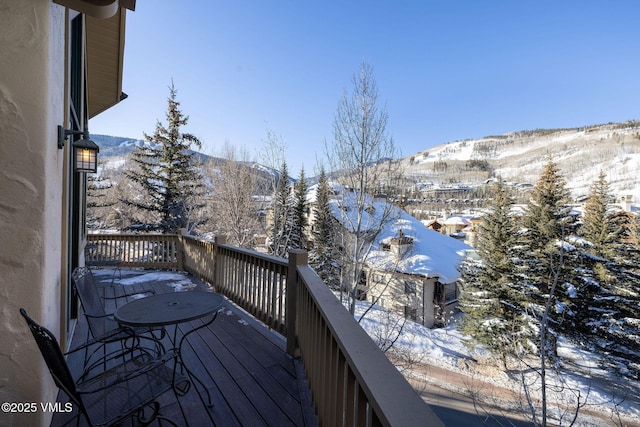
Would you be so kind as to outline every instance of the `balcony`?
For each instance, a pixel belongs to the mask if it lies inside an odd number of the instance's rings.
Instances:
[[[110,296],[123,292],[119,273],[123,279],[142,272],[128,267],[159,268],[188,272],[187,279],[197,288],[210,287],[227,298],[224,309],[212,324],[189,337],[183,356],[211,394],[214,408],[208,408],[204,403],[200,386],[192,387],[187,395],[176,398],[171,392],[164,396],[162,413],[182,425],[320,425],[387,426],[442,425],[440,421],[307,264],[307,253],[300,251],[291,251],[289,261],[225,244],[223,237],[211,242],[184,235],[88,235],[87,264],[117,262],[119,269],[106,269],[97,276],[105,285],[100,290]],[[169,281],[155,280],[144,285],[157,293],[174,291]],[[76,345],[87,338],[87,328],[82,319],[77,324],[72,344]],[[64,425],[70,414],[56,414],[51,425]],[[108,299],[113,310],[127,299]],[[201,320],[178,326],[190,331]],[[137,284],[125,289],[140,291],[142,285]]]

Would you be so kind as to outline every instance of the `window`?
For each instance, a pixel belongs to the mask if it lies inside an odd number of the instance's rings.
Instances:
[[[411,281],[405,281],[404,284],[404,293],[407,294],[416,294],[417,286],[416,288],[416,283]]]
[[[73,291],[70,279],[72,270],[80,265],[80,254],[81,242],[86,238],[86,187],[85,174],[80,174],[73,172],[73,160],[71,144],[69,144],[68,155],[66,161],[69,172],[68,187],[70,198],[68,205],[67,253],[68,261],[67,265],[66,304],[65,320],[67,331],[70,332],[74,324],[72,320],[78,317],[78,300]],[[70,98],[68,127],[74,130],[82,130],[81,125],[85,119],[86,94],[83,90],[84,80],[84,27],[83,15],[79,15],[71,20],[70,47],[69,45],[70,57],[67,65],[69,72],[69,90]],[[70,141],[74,140],[73,136]]]
[[[458,291],[457,293],[458,288],[457,283],[453,283],[445,284],[444,290],[445,292],[445,302],[448,303],[452,302],[458,299]]]
[[[404,307],[404,317],[410,320],[415,321],[417,320],[417,309],[406,305]]]
[[[363,270],[361,270],[360,273],[359,282],[357,283],[364,285],[366,285],[367,277],[366,272]]]

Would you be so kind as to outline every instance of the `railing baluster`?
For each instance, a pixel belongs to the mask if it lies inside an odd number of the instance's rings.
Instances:
[[[357,401],[356,388],[356,382],[354,373],[351,369],[347,369],[346,376],[346,402],[345,400],[346,409],[345,413],[346,423],[347,426],[351,426],[355,425],[357,419],[356,410]]]

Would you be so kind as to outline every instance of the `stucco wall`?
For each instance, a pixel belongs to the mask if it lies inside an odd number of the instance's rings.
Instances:
[[[435,285],[437,278],[428,278],[412,276],[408,276],[380,271],[368,270],[367,275],[369,289],[367,299],[371,301],[374,298],[380,297],[379,304],[388,309],[392,310],[402,317],[404,314],[404,306],[407,305],[416,309],[416,321],[431,329],[435,324],[435,305],[433,301]],[[405,282],[411,282],[415,284],[416,294],[407,295],[405,292]]]
[[[64,120],[64,53],[65,9],[46,0],[0,0],[0,237],[0,348],[0,402],[54,402],[57,392],[33,339],[18,311],[23,306],[32,317],[59,336],[61,317],[60,277],[62,253],[63,160],[66,150],[58,150],[56,143],[56,128]],[[46,425],[51,416],[38,410],[36,414],[22,415],[0,412],[0,425]]]
[[[430,328],[434,327],[435,323],[435,305],[433,301],[434,296],[435,286],[436,279],[427,279],[423,288],[423,296],[424,318],[423,322],[424,326]]]

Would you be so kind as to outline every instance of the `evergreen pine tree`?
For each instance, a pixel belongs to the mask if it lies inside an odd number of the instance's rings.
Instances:
[[[292,223],[293,225],[292,230],[290,247],[294,249],[307,249],[307,237],[306,237],[308,222],[308,216],[307,187],[306,179],[303,166],[300,172],[299,178],[294,187],[294,203]]]
[[[492,190],[493,205],[483,217],[478,236],[478,250],[480,261],[467,257],[460,266],[462,290],[460,300],[460,307],[465,314],[460,325],[463,331],[473,337],[474,341],[482,345],[502,360],[505,365],[508,357],[518,357],[526,347],[533,333],[526,321],[523,295],[514,288],[514,266],[512,250],[516,240],[516,225],[511,213],[512,201],[503,183],[496,183]]]
[[[554,327],[558,325],[563,313],[558,313],[555,309],[559,300],[557,295],[564,295],[560,291],[552,293],[554,285],[564,286],[567,282],[569,265],[564,251],[565,247],[562,243],[570,233],[569,200],[569,193],[566,187],[565,180],[560,174],[557,165],[550,160],[546,165],[534,189],[533,195],[527,206],[527,210],[523,218],[524,229],[520,235],[518,259],[520,260],[520,288],[530,301],[529,306],[530,314],[536,318],[541,319],[548,298],[551,297],[551,305],[554,309],[550,320]]]
[[[330,203],[330,190],[327,176],[326,175],[324,169],[321,169],[319,180],[316,190],[316,199],[313,208],[314,218],[312,226],[313,246],[310,255],[310,264],[316,272],[329,287],[333,289],[338,290],[340,286],[340,267],[336,261],[337,257],[337,252],[335,236],[336,221],[333,215]]]
[[[526,213],[523,219],[524,228],[520,235],[519,243],[516,247],[519,267],[517,285],[527,300],[527,310],[531,322],[540,331],[534,343],[541,361],[542,373],[547,359],[555,359],[557,338],[561,335],[577,342],[584,342],[592,337],[592,327],[586,325],[593,314],[593,301],[597,299],[602,285],[596,268],[599,258],[589,253],[595,245],[575,235],[575,225],[570,215],[569,194],[565,186],[565,180],[559,173],[557,165],[550,161],[546,166],[535,188]]]
[[[589,196],[584,209],[583,223],[580,229],[580,234],[589,241],[594,244],[594,253],[599,256],[610,257],[613,255],[613,247],[616,240],[616,224],[611,219],[607,212],[607,204],[610,199],[609,185],[602,170],[597,181],[593,183]]]
[[[607,264],[610,273],[614,275],[614,279],[603,284],[597,297],[592,302],[590,316],[585,322],[594,339],[590,341],[597,351],[602,354],[603,364],[615,368],[618,372],[640,380],[640,320],[640,275],[637,271],[638,260],[628,262],[614,262]]]
[[[136,197],[122,201],[140,211],[150,213],[152,220],[137,220],[129,228],[145,230],[158,230],[164,233],[177,233],[180,228],[193,229],[197,223],[193,211],[203,205],[196,201],[205,192],[201,177],[194,164],[192,147],[201,148],[201,141],[192,134],[181,132],[181,128],[187,124],[188,119],[179,108],[180,104],[176,99],[177,92],[172,83],[168,100],[168,108],[166,114],[166,128],[158,121],[153,135],[144,134],[147,144],[138,146],[132,157],[135,167],[125,172],[128,178],[139,185],[145,197],[141,198]]]
[[[89,228],[98,229],[107,225],[109,214],[116,204],[116,199],[109,196],[112,195],[113,185],[111,181],[105,174],[104,169],[104,165],[102,165],[102,172],[96,175],[92,174],[87,174],[87,200],[86,204],[87,214],[87,224]]]
[[[543,250],[549,243],[569,234],[568,229],[568,215],[570,210],[568,206],[569,198],[569,193],[566,187],[566,181],[560,174],[556,163],[549,161],[546,165],[534,189],[533,195],[528,204],[523,224],[526,229],[526,240],[531,250]]]
[[[611,199],[607,183],[602,172],[592,187],[589,200],[585,207],[584,223],[581,229],[581,234],[595,245],[592,251],[596,256],[591,260],[599,282],[599,287],[583,305],[579,324],[584,325],[584,333],[590,336],[593,349],[603,354],[604,364],[637,379],[640,375],[640,323],[636,320],[640,318],[640,275],[637,270],[638,260],[638,240],[636,236],[636,223],[632,214],[622,211],[607,211],[606,202]]]
[[[288,257],[288,251],[291,247],[291,238],[293,226],[293,199],[291,193],[291,186],[286,162],[283,162],[279,173],[279,177],[272,203],[273,221],[272,221],[269,250],[271,254],[284,258]]]
[[[624,264],[629,263],[637,267],[640,263],[639,255],[638,251],[640,247],[638,232],[639,229],[638,224],[640,218],[629,212],[621,211],[614,211],[607,216],[607,220],[612,224],[613,232],[612,256],[616,261]]]

